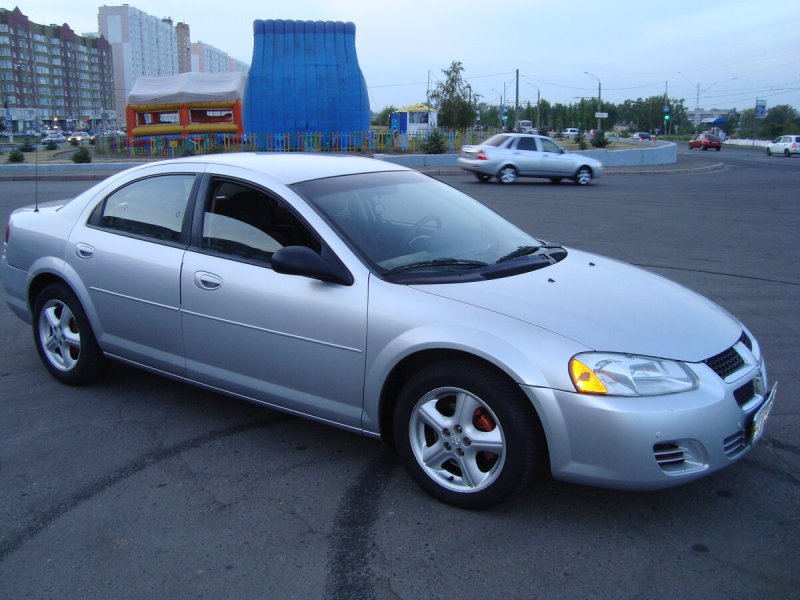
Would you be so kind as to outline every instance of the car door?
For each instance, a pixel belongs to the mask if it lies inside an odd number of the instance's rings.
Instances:
[[[177,172],[143,177],[112,190],[93,206],[87,222],[74,228],[69,238],[66,261],[84,284],[90,299],[87,311],[91,313],[97,326],[95,333],[103,350],[118,357],[172,373],[183,374],[184,362],[180,312],[180,272],[185,249],[188,244],[189,204],[196,178],[194,173]]]
[[[537,149],[534,137],[518,137],[515,141],[515,145],[512,150],[515,162],[520,175],[526,175],[530,176],[540,174],[543,168],[541,156]]]
[[[320,253],[324,247],[319,238],[281,197],[233,177],[218,175],[208,177],[201,209],[195,217],[196,236],[185,256],[181,280],[183,339],[186,347],[187,375],[194,380],[255,400],[358,429],[361,421],[366,339],[367,297],[366,277],[347,286],[299,276],[278,274],[269,267],[272,253],[285,246],[307,246]]]
[[[548,138],[540,137],[537,140],[542,158],[542,174],[547,176],[558,177],[568,177],[574,175],[576,168],[575,161],[573,155],[567,153],[557,144]]]

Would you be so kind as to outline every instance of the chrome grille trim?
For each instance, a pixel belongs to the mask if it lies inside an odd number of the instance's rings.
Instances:
[[[745,366],[745,361],[733,347],[731,347],[717,355],[711,357],[703,361],[708,366],[721,378],[724,379],[733,373]]]

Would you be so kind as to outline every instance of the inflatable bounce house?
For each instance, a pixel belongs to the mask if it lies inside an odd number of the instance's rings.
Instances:
[[[242,73],[208,73],[188,72],[172,76],[152,77],[138,77],[129,96],[126,111],[127,132],[130,138],[160,135],[179,135],[184,137],[189,135],[211,133],[243,134],[242,101],[245,87],[246,75]]]
[[[259,147],[276,134],[287,135],[295,141],[292,146],[302,146],[301,136],[311,134],[335,135],[368,132],[370,112],[366,84],[359,66],[355,46],[355,25],[349,22],[272,20],[255,20],[254,25],[254,43],[253,58],[245,92],[244,115],[245,131],[255,137]]]

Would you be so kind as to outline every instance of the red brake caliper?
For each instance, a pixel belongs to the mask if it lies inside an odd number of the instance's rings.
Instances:
[[[480,407],[473,412],[473,424],[478,431],[487,432],[492,431],[496,425],[490,414],[484,408]]]

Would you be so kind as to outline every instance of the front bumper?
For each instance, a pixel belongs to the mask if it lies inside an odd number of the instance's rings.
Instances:
[[[777,385],[767,388],[766,371],[762,364],[732,382],[719,379],[709,370],[701,375],[701,385],[691,392],[653,397],[604,397],[522,386],[540,416],[547,440],[553,478],[610,488],[641,490],[667,488],[700,478],[732,464],[747,454],[763,435],[765,421],[774,401]]]

